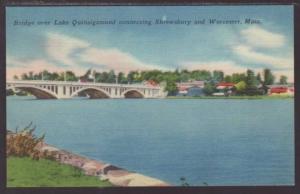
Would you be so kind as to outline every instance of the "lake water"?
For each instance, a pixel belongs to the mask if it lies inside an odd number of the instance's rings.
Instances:
[[[175,185],[180,185],[180,177],[185,177],[189,184],[201,186],[205,184],[212,185],[294,185],[294,99],[276,100],[257,100],[185,99],[114,99],[92,100],[84,99],[62,100],[35,100],[30,97],[7,97],[7,128],[12,129],[25,126],[32,121],[37,127],[36,134],[46,133],[46,142],[61,148],[95,159],[107,162],[130,170],[161,179]]]

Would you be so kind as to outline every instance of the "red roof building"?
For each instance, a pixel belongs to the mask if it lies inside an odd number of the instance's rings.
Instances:
[[[177,88],[180,90],[187,90],[188,88],[195,87],[203,88],[204,86],[204,81],[188,81],[190,82],[185,82],[177,83]]]
[[[204,86],[205,82],[203,81],[188,81],[190,82],[185,82],[177,83],[177,88],[179,92],[180,93],[185,94],[187,93],[189,88],[197,87],[198,88],[204,88]]]
[[[231,89],[235,84],[234,83],[226,82],[221,82],[217,84],[217,89],[222,89],[227,88]]]
[[[294,92],[294,88],[293,86],[283,85],[272,85],[267,87],[271,88],[269,90],[269,94],[292,94],[293,96]]]
[[[160,85],[156,82],[152,80],[147,80],[149,81],[145,81],[144,84],[148,86],[156,86]]]
[[[278,94],[283,93],[287,93],[288,89],[287,87],[273,87],[275,88],[271,88],[270,91],[271,94],[276,93]]]

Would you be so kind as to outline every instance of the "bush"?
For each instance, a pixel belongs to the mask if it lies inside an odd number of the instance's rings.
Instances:
[[[203,91],[206,95],[210,96],[211,95],[215,92],[216,92],[216,85],[212,82],[209,82],[205,83],[205,85]]]
[[[238,82],[237,85],[236,83],[234,87],[235,87],[237,93],[239,94],[243,94],[245,91],[247,86],[246,83],[247,82],[242,81]]]
[[[40,137],[36,137],[33,133],[35,129],[35,127],[31,127],[32,123],[31,123],[21,131],[16,130],[16,132],[14,133],[8,133],[7,138],[7,156],[13,156],[24,157],[28,156],[32,158],[33,159],[37,160],[45,156],[46,154],[38,149],[37,146],[42,143],[44,139],[44,135]]]
[[[6,89],[6,96],[10,96],[15,94],[13,90],[12,89],[8,89],[7,91]]]
[[[263,95],[264,93],[265,92],[261,89],[259,89],[255,87],[247,87],[247,89],[245,91],[246,94],[250,96]]]

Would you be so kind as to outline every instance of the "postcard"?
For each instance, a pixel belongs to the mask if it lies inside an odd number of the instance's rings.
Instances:
[[[169,6],[165,5],[145,6],[6,6],[6,140],[7,188],[36,187],[41,188],[80,187],[162,187],[277,186],[295,186],[294,99],[294,5],[219,5]]]

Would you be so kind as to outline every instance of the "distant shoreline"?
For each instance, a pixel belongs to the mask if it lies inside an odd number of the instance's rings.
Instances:
[[[282,95],[275,95],[271,96],[168,96],[164,98],[159,98],[162,99],[229,99],[233,100],[235,99],[252,100],[258,99],[259,100],[263,100],[288,99],[294,99],[294,96]],[[28,96],[33,96],[31,95],[22,95],[24,96],[16,95],[10,95],[5,97],[17,96],[19,97]],[[102,98],[105,99],[112,99],[110,98]],[[137,98],[140,99],[144,99],[142,98]],[[154,98],[150,98],[148,99],[152,99]],[[101,98],[98,99],[101,100]]]
[[[193,96],[169,96],[165,98],[168,99],[242,99],[246,100],[259,99],[265,100],[274,99],[294,99],[294,97],[293,96],[281,95],[274,95],[272,96],[226,96]]]

